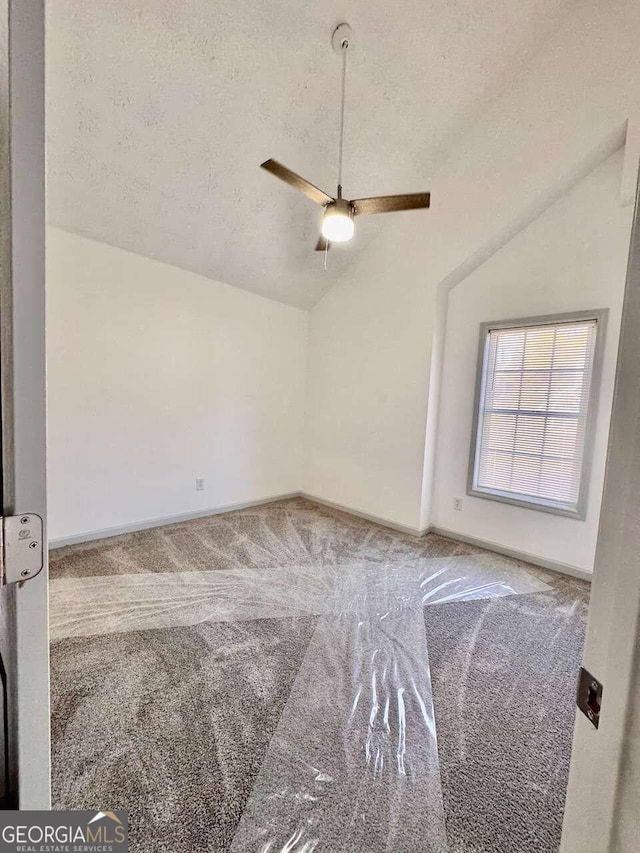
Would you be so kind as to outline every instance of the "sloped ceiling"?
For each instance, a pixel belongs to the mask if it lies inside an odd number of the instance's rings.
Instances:
[[[565,0],[405,0],[399,3],[364,0],[314,2],[251,0],[49,0],[47,7],[48,216],[52,224],[295,306],[311,308],[385,226],[385,216],[358,219],[355,240],[331,250],[326,273],[323,254],[312,251],[319,231],[320,209],[257,167],[272,156],[333,194],[336,185],[340,62],[329,46],[332,30],[341,20],[348,20],[355,32],[356,44],[349,64],[344,175],[345,195],[351,197],[429,189],[429,179],[448,150],[492,98],[497,97],[547,39],[572,4]],[[421,217],[427,232],[432,211],[391,215]]]

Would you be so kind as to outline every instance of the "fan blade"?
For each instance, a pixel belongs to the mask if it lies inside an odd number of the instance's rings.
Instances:
[[[324,236],[320,236],[317,243],[315,247],[315,251],[324,251],[330,249],[331,245],[329,241],[328,242]]]
[[[261,167],[287,183],[295,189],[301,192],[317,204],[325,205],[335,200],[334,199],[312,184],[303,178],[273,159],[269,159],[261,164]]]
[[[390,212],[425,208],[429,208],[430,204],[430,193],[419,193],[376,197],[357,199],[350,202],[356,215],[372,214]]]

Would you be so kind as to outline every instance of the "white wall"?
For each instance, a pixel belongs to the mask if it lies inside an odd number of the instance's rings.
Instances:
[[[432,518],[434,434],[437,423],[439,362],[438,341],[443,339],[443,293],[526,225],[591,163],[601,159],[623,141],[626,120],[640,101],[640,75],[632,72],[637,63],[637,36],[640,31],[640,5],[632,0],[613,0],[606,4],[578,2],[572,19],[509,87],[458,141],[452,140],[450,155],[435,174],[423,174],[417,161],[415,185],[432,189],[432,209],[423,213],[402,213],[387,217],[380,236],[313,310],[311,317],[305,424],[305,456],[303,476],[294,486],[319,497],[417,529],[425,526]],[[187,483],[167,512],[217,505],[227,497],[191,494]],[[238,482],[248,486],[243,464],[247,454],[239,453]],[[170,456],[175,466],[172,482],[185,477],[183,463]],[[275,478],[276,461],[269,453],[264,460]],[[171,275],[192,282],[188,274],[171,269]],[[178,333],[196,345],[178,322]],[[94,465],[95,454],[87,454],[87,466]],[[357,229],[363,234],[367,226],[364,217]],[[156,389],[148,387],[149,406]],[[52,507],[53,524],[60,510]]]
[[[585,173],[585,164],[598,162],[623,142],[625,120],[636,110],[640,92],[637,41],[640,30],[640,3],[615,0],[607,4],[577,3],[574,16],[547,47],[451,150],[450,156],[436,174],[424,175],[416,162],[415,187],[432,189],[432,207],[427,213],[406,213],[388,216],[379,237],[313,310],[310,329],[310,363],[307,393],[304,492],[418,529],[429,522],[433,471],[425,469],[425,438],[437,412],[437,393],[429,401],[431,360],[439,322],[438,294],[442,284],[459,280],[528,223],[577,177]]]
[[[592,570],[601,500],[632,210],[620,205],[619,196],[623,157],[620,150],[449,293],[435,477],[435,496],[432,523],[440,527],[583,569]],[[581,521],[466,495],[468,465],[476,376],[479,327],[481,322],[566,312],[609,307],[596,433],[586,521]],[[463,511],[453,510],[453,498],[463,496]]]
[[[50,227],[47,250],[49,452],[49,521],[52,540],[117,526],[269,497],[299,490],[308,318],[307,312],[102,244]],[[206,490],[195,492],[195,477],[205,477]]]
[[[409,527],[417,527],[419,509],[430,352],[433,320],[423,305],[431,296],[422,278],[398,275],[396,252],[391,248],[385,253],[370,252],[356,270],[356,278],[342,281],[327,294],[311,313],[311,326],[305,439],[306,463],[303,486],[305,493]]]

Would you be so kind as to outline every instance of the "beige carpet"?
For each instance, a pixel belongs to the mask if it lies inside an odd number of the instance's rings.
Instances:
[[[414,560],[419,558],[479,553],[477,549],[432,535],[419,539],[319,505],[301,498],[296,498],[255,507],[57,549],[51,551],[50,572],[53,578],[159,572],[183,572],[275,567],[306,564],[338,565],[354,559],[377,562]]]
[[[442,677],[451,690],[456,670],[449,653],[471,653],[474,641],[469,631],[479,607],[488,604],[496,615],[495,632],[500,644],[501,612],[512,613],[512,602],[534,600],[540,620],[565,631],[568,645],[545,646],[544,662],[559,674],[537,715],[546,714],[555,733],[553,758],[535,769],[537,783],[560,793],[550,799],[543,838],[556,838],[565,778],[556,769],[567,764],[571,733],[567,703],[575,654],[580,645],[586,585],[432,535],[418,539],[297,499],[53,551],[51,562],[52,685],[55,806],[129,810],[133,851],[351,851],[359,853],[471,850],[466,823],[450,818],[477,807],[455,780],[450,720],[441,716]],[[532,768],[516,754],[502,780],[492,764],[492,790],[508,792],[513,776],[531,778]],[[524,665],[515,646],[501,673],[501,689],[517,689]],[[509,807],[494,815],[485,801],[487,820],[502,822],[492,838],[508,839]],[[446,751],[438,750],[439,714],[446,734]],[[526,836],[519,853],[543,850]],[[443,645],[433,638],[433,626],[444,621]],[[465,693],[469,719],[473,718],[474,689]],[[474,747],[474,770],[482,767],[482,748]]]

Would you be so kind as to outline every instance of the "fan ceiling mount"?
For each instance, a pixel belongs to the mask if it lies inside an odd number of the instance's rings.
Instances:
[[[324,207],[322,222],[322,233],[315,250],[326,251],[332,242],[345,242],[352,238],[354,231],[354,218],[359,215],[428,208],[430,204],[430,193],[424,192],[409,194],[373,197],[351,200],[344,199],[342,195],[342,173],[347,55],[354,48],[353,31],[347,23],[342,23],[334,31],[332,37],[332,47],[342,60],[342,73],[337,195],[332,197],[275,160],[269,159],[262,163],[261,167],[304,194],[312,201]]]

